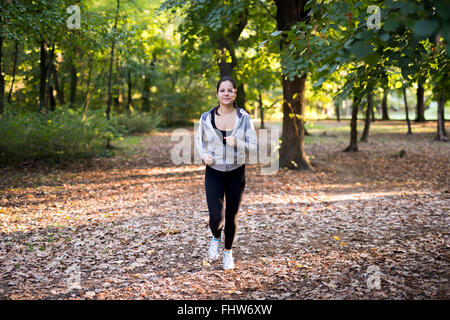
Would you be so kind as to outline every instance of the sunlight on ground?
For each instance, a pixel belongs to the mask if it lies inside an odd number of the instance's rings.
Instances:
[[[299,204],[315,204],[325,202],[330,202],[350,200],[369,200],[379,198],[395,196],[399,196],[418,195],[427,194],[430,192],[422,191],[413,191],[397,190],[399,191],[381,192],[366,192],[362,191],[358,192],[338,193],[315,194],[314,196],[310,196],[307,194],[297,196],[295,195],[282,196],[270,194],[263,195],[261,200],[269,204],[288,204],[292,205]],[[259,200],[258,202],[249,203],[249,205],[262,204]]]

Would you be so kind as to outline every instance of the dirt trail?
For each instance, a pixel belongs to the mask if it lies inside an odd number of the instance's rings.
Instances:
[[[450,265],[448,233],[450,205],[448,156],[450,152],[449,144],[434,143],[428,134],[417,134],[413,141],[401,134],[371,136],[372,143],[360,145],[361,151],[356,154],[342,153],[343,143],[306,145],[306,150],[316,166],[316,172],[303,172],[280,169],[276,175],[263,176],[256,165],[248,165],[246,190],[241,208],[238,233],[234,250],[236,269],[231,272],[223,272],[220,261],[207,260],[207,248],[210,237],[204,190],[204,165],[173,166],[170,161],[171,143],[169,131],[146,137],[141,152],[127,158],[99,159],[86,164],[77,163],[63,170],[4,172],[1,182],[0,217],[0,298],[9,299],[449,299],[448,284]],[[394,156],[402,147],[407,151],[402,158]]]

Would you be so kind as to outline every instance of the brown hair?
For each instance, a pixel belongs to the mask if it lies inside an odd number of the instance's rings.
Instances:
[[[235,82],[233,78],[229,76],[224,76],[219,80],[217,84],[216,93],[218,93],[218,91],[222,82],[226,81],[230,81],[232,84],[234,89],[238,88],[237,87]],[[218,112],[218,108],[220,107],[220,103],[219,105],[215,107],[214,111],[216,115],[220,115]],[[233,107],[236,108],[237,108],[235,99],[233,102]]]

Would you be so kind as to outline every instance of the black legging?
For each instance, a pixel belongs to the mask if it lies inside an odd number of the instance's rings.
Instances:
[[[237,230],[237,225],[238,213],[245,185],[245,164],[234,170],[226,172],[219,171],[207,166],[205,172],[205,184],[207,203],[210,217],[209,222],[210,228],[215,238],[220,237],[224,222],[225,222],[225,249],[230,250],[232,246]],[[224,208],[224,194],[226,202],[226,208]]]

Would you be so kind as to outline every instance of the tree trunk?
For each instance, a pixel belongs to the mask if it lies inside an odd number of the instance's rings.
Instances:
[[[122,99],[121,98],[121,90],[120,77],[119,73],[120,71],[119,60],[117,56],[115,60],[116,62],[116,71],[114,74],[114,83],[113,87],[114,91],[113,100],[114,106],[117,111],[121,110],[121,106],[120,103]]]
[[[406,88],[403,86],[402,88],[404,100],[405,110],[407,124],[408,128],[408,132],[407,133],[408,135],[412,134],[411,126],[409,116],[409,110],[407,102],[406,93]]]
[[[370,120],[371,114],[371,110],[373,110],[373,97],[372,93],[371,93],[367,95],[367,105],[365,119],[365,124],[362,136],[360,140],[360,142],[366,142],[368,141],[368,137],[371,119]]]
[[[149,102],[150,94],[151,81],[150,78],[146,75],[145,74],[143,84],[142,101],[143,99],[142,106],[142,110],[145,112],[149,112],[150,110],[150,100]]]
[[[338,98],[336,98],[334,103],[335,107],[335,110],[337,121],[340,122],[340,108],[341,100]]]
[[[300,76],[296,76],[291,82],[283,73],[282,77],[283,95],[283,122],[279,163],[281,167],[286,167],[290,169],[300,169],[311,170],[313,169],[304,151],[304,138],[305,134],[304,127],[305,97],[305,89],[306,75]],[[278,30],[289,30],[291,26],[300,21],[306,19],[306,13],[304,9],[306,1],[296,0],[275,0],[277,11],[276,17]],[[284,33],[283,37],[280,41],[280,51],[284,50],[291,44]]]
[[[237,22],[232,24],[227,28],[223,29],[217,33],[210,34],[210,40],[212,48],[218,52],[219,52],[219,59],[218,64],[220,72],[220,77],[229,76],[233,77],[237,84],[237,88],[236,105],[245,110],[246,97],[244,84],[240,82],[233,68],[237,65],[237,59],[235,53],[235,48],[240,35],[247,24],[248,14],[248,8],[245,6],[241,13],[240,18]],[[231,62],[227,62],[227,52],[231,58]]]
[[[307,136],[311,136],[311,135],[307,130],[305,124],[303,127],[304,131],[304,135]]]
[[[45,40],[41,40],[40,45],[40,72],[39,93],[39,112],[41,113],[46,107],[46,84],[47,76],[46,78],[47,72],[47,44]]]
[[[375,108],[373,102],[373,96],[371,96],[371,103],[372,105],[370,109],[371,119],[372,123],[373,122],[376,120],[375,117]]]
[[[91,90],[90,89],[91,85],[92,73],[92,68],[93,52],[91,51],[89,52],[88,63],[88,77],[86,87],[86,94],[84,106],[83,110],[83,114],[82,119],[84,120],[86,116],[87,111],[89,106],[90,100],[90,94]]]
[[[384,89],[382,103],[382,119],[380,120],[390,120],[389,118],[388,111],[388,107],[387,103],[388,93],[389,93],[388,89]]]
[[[243,83],[237,85],[236,104],[236,105],[245,110],[248,112],[245,107],[246,101],[246,95],[244,85]],[[234,76],[233,78],[235,78]]]
[[[54,54],[55,48],[55,43],[53,43],[49,52],[48,56],[48,60],[46,64],[46,72],[45,77],[46,81],[45,86],[46,96],[46,100],[44,106],[45,114],[47,118],[47,107],[50,103],[50,110],[54,110],[55,108],[55,101],[53,93],[53,88],[50,84],[51,67],[50,67],[53,61]]]
[[[18,51],[18,43],[19,42],[15,41],[14,56],[13,66],[12,73],[12,80],[8,96],[8,103],[12,104],[12,95],[15,79],[16,71],[17,67]]]
[[[69,100],[69,104],[71,108],[75,108],[76,103],[77,83],[78,79],[77,78],[77,72],[76,67],[74,63],[73,58],[72,56],[69,56],[69,75],[70,83]],[[75,55],[75,52],[70,53]]]
[[[424,90],[423,83],[419,81],[416,95],[417,99],[416,112],[416,117],[415,122],[425,122],[424,111],[425,113],[424,94]]]
[[[261,92],[258,92],[258,103],[260,115],[261,121],[260,129],[265,129],[264,118],[264,105],[263,107]]]
[[[357,118],[359,106],[359,101],[356,96],[355,98],[354,96],[352,107],[351,129],[350,132],[350,142],[349,146],[345,149],[342,151],[347,152],[356,152],[358,151],[357,138]]]
[[[233,70],[237,63],[235,53],[234,43],[232,39],[228,39],[223,33],[218,33],[210,36],[211,47],[218,52],[219,57],[217,63],[219,67],[220,77],[229,76],[233,76]],[[231,57],[231,62],[227,62],[228,58],[228,53]]]
[[[54,94],[54,89],[53,85],[49,85],[49,92],[48,90],[49,98],[49,106],[50,111],[55,111],[56,107],[56,102]]]
[[[127,69],[127,95],[126,110],[129,114],[130,112],[130,105],[132,108],[132,82],[131,73],[129,69]]]
[[[445,116],[444,112],[445,108],[445,99],[444,95],[441,95],[438,101],[438,109],[437,130],[437,135],[435,139],[435,140],[442,141],[448,141],[448,138],[445,127]]]
[[[112,99],[111,89],[112,79],[112,73],[114,57],[115,42],[115,38],[113,34],[112,40],[112,44],[110,58],[109,70],[108,79],[108,96],[107,101],[106,116],[107,120],[110,120],[111,107]],[[117,4],[116,13],[113,29],[113,33],[115,33],[117,28],[118,19],[120,4],[120,0],[117,0]],[[109,141],[108,139],[107,145],[109,145]]]
[[[4,91],[5,85],[3,73],[3,50],[2,52],[3,46],[3,38],[1,30],[0,31],[0,115],[4,113]],[[1,25],[0,27],[1,29]]]
[[[65,103],[63,88],[60,86],[58,78],[58,71],[57,71],[55,63],[52,63],[51,68],[52,68],[53,80],[54,85],[57,97],[58,100],[60,105],[64,105]]]
[[[289,168],[290,169],[302,169],[311,170],[312,167],[304,151],[304,134],[305,136],[304,125],[305,95],[305,86],[306,76],[300,77],[302,78],[296,77],[293,81],[283,78],[283,95],[284,99],[283,106],[283,116],[282,139],[280,150],[280,166]],[[294,94],[298,94],[294,99],[292,98]]]

